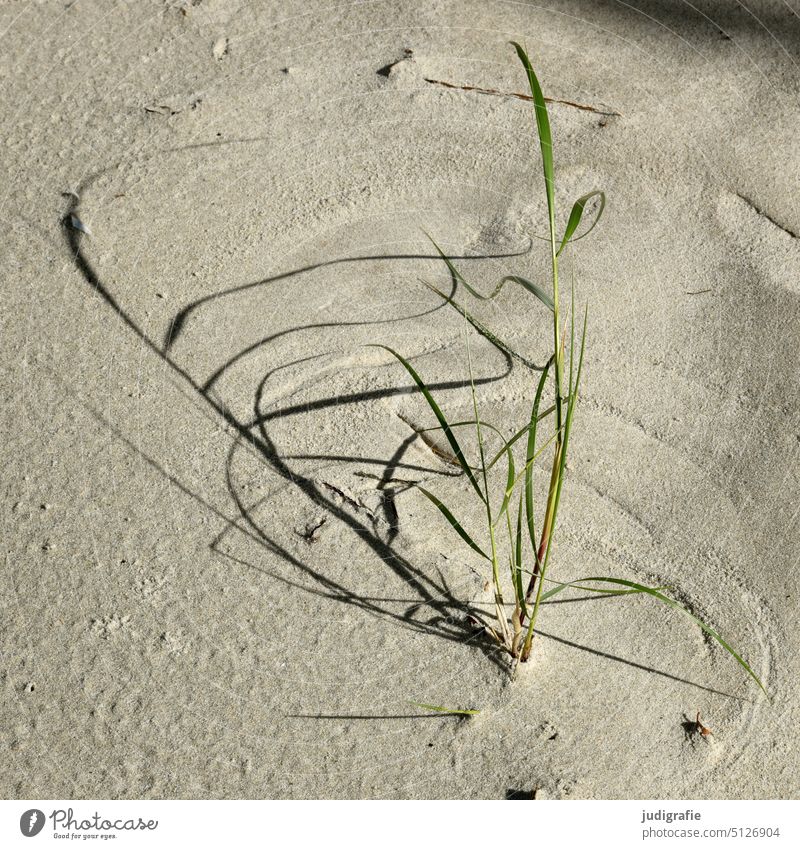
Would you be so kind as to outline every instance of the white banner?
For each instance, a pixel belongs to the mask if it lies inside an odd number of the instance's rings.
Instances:
[[[526,809],[503,802],[469,801],[430,802],[356,801],[22,801],[0,801],[0,847],[77,844],[154,849],[161,847],[283,847],[287,849],[322,848],[346,844],[349,849],[382,849],[438,846],[457,849],[506,845],[555,849],[578,847],[688,846],[693,847],[800,847],[800,802],[794,801],[617,801],[613,802],[529,800]]]

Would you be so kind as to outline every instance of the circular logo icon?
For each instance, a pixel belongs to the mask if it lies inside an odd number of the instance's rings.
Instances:
[[[38,835],[44,827],[45,821],[45,815],[40,809],[30,809],[23,813],[20,819],[20,829],[23,835],[30,837]]]

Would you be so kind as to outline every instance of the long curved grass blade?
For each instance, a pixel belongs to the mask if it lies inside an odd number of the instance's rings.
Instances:
[[[424,382],[410,363],[398,353],[389,347],[381,344],[374,344],[370,346],[384,349],[394,356],[405,368],[423,394],[427,402],[440,424],[456,459],[478,495],[485,504],[486,500],[470,466],[467,462],[463,452],[446,418]]]
[[[417,486],[416,488],[432,502],[439,510],[462,539],[475,551],[482,557],[491,562],[491,557],[484,552],[474,541],[444,503],[434,495],[423,487]]]
[[[476,715],[480,713],[480,709],[461,709],[449,708],[442,706],[438,706],[414,701],[410,701],[409,704],[419,708],[433,712],[451,715]]]
[[[551,312],[554,308],[553,299],[544,289],[526,278],[516,275],[506,275],[498,282],[490,295],[484,295],[468,283],[446,255],[430,235],[426,233],[434,247],[446,264],[454,280],[462,284],[473,297],[483,301],[493,300],[502,290],[506,282],[515,282],[537,297]]]
[[[529,431],[529,424],[515,434],[511,439],[506,440],[498,428],[482,419],[479,422],[475,419],[461,421],[449,423],[451,429],[468,426],[475,426],[479,423],[481,428],[488,428],[494,432],[503,444],[503,446],[490,462],[486,464],[486,472],[490,471],[503,456],[509,457],[513,464],[513,455],[510,454],[510,450],[514,443]],[[537,459],[558,436],[558,432],[554,432],[530,459],[526,460],[526,465],[523,469],[514,479],[512,489],[513,489],[531,465],[533,461]],[[442,430],[441,425],[425,428],[415,429],[418,434],[422,435],[428,432]],[[554,408],[552,407],[538,416],[538,421],[553,412]],[[481,466],[471,466],[474,472],[481,470]]]
[[[478,293],[474,291],[454,265],[450,259],[436,242],[430,234],[423,230],[426,236],[430,241],[441,258],[447,266],[454,281],[459,282],[472,294],[482,299],[484,298]]]
[[[515,436],[512,440],[506,441],[499,429],[490,423],[482,419],[479,421],[474,418],[472,419],[448,423],[451,429],[468,426],[486,428],[494,432],[503,444],[503,446],[490,464],[485,465],[487,473],[494,466],[499,459],[506,455],[508,450],[519,435]],[[442,430],[441,426],[434,426],[416,431],[421,434],[436,430]],[[481,470],[481,466],[470,466],[475,471]],[[522,430],[524,433],[527,428]]]
[[[585,578],[578,579],[579,582],[592,582],[609,583],[628,587],[654,597],[663,603],[684,613],[691,619],[706,633],[722,646],[743,668],[756,682],[762,691],[767,694],[766,689],[759,678],[747,663],[728,643],[721,635],[693,614],[678,602],[663,594],[660,590],[648,587],[628,580],[603,576],[593,576]]]
[[[499,435],[504,444],[500,450],[487,465],[487,472],[502,458],[506,451],[506,447],[511,447],[523,436],[527,435],[531,424],[527,424],[507,440],[503,439],[501,432],[495,427],[484,420],[481,420],[481,426],[490,428]],[[467,426],[475,426],[476,423],[474,419],[450,423],[451,429]],[[540,421],[554,412],[556,406],[552,405],[544,411],[538,414],[537,420]],[[426,428],[422,428],[418,430],[419,433],[433,431],[442,429],[439,425]]]
[[[593,593],[613,596],[617,596],[642,593],[642,591],[638,589],[615,590],[585,586],[580,583],[580,580],[572,582],[561,582],[548,578],[543,579],[548,583],[555,583],[557,586],[547,591],[543,592],[540,598],[540,603],[543,603],[563,591],[571,588]],[[660,591],[667,589],[663,587],[653,588]]]
[[[533,101],[539,140],[541,148],[551,237],[551,242],[555,253],[555,215],[554,192],[554,171],[552,138],[547,107],[541,87],[531,65],[528,55],[522,46],[512,40],[511,45],[515,48],[516,52],[526,71]]]
[[[518,361],[533,371],[542,371],[544,367],[538,366],[513,349],[492,331],[470,313],[458,302],[452,296],[448,295],[424,280],[422,282],[432,291],[438,295],[460,313],[476,330],[480,334],[503,353]]]
[[[563,238],[557,251],[557,255],[560,255],[567,243],[571,241],[576,241],[583,238],[591,232],[598,223],[605,207],[606,199],[605,193],[600,190],[595,190],[580,197],[574,204],[571,211]],[[588,229],[583,233],[573,239],[572,236],[579,225],[583,215],[586,205],[594,197],[600,197],[599,206],[595,217]]]

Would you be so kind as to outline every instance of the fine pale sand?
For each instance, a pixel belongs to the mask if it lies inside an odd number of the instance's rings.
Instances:
[[[797,798],[800,784],[797,611],[800,287],[797,126],[800,19],[796,2],[642,0],[535,4],[457,0],[319,4],[198,0],[120,4],[51,1],[0,7],[3,145],[3,542],[0,791],[6,797],[502,797],[537,788],[539,798]],[[412,358],[452,418],[469,417],[463,321],[419,282],[449,283],[422,231],[431,232],[473,283],[487,289],[506,272],[547,282],[546,220],[531,104],[458,86],[524,93],[525,79],[508,40],[525,42],[548,96],[566,102],[551,104],[560,222],[574,198],[596,187],[608,192],[608,207],[598,229],[573,249],[564,274],[590,312],[585,390],[577,415],[551,574],[563,580],[600,573],[666,587],[742,652],[768,686],[769,701],[736,663],[684,616],[649,598],[560,597],[544,607],[533,659],[510,684],[505,662],[464,621],[466,605],[489,610],[486,569],[408,481],[425,481],[476,533],[481,519],[466,483],[413,433],[432,418],[401,367],[369,342],[388,344]],[[482,412],[509,432],[528,415],[536,376],[471,334]],[[545,359],[552,329],[542,305],[515,286],[474,314],[536,362]],[[426,715],[411,701],[482,710],[472,719]],[[714,736],[694,733],[697,711]]]

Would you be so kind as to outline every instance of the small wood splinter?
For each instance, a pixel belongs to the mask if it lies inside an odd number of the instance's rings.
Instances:
[[[703,738],[707,738],[714,735],[711,729],[702,724],[700,711],[698,711],[696,717],[695,726],[696,724],[696,730]]]

